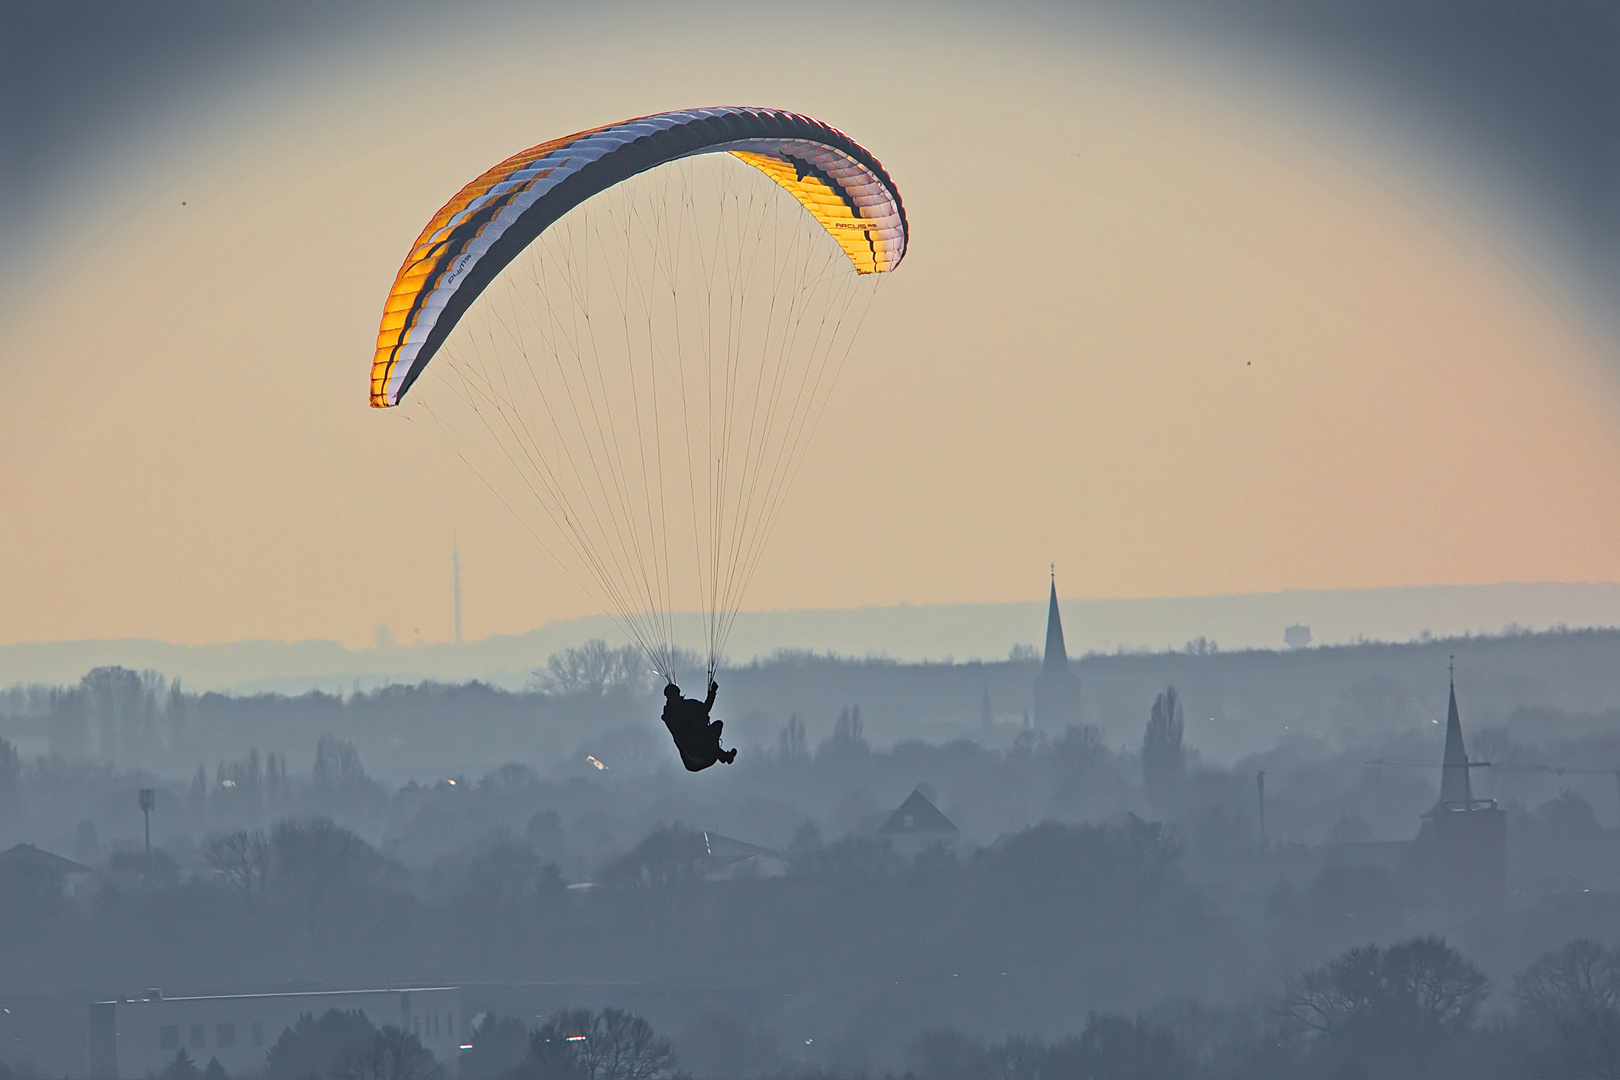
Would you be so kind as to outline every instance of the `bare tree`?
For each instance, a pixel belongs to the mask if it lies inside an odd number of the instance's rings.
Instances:
[[[836,741],[843,742],[856,742],[864,740],[864,724],[859,705],[843,708],[835,726],[832,738]]]
[[[622,1010],[607,1008],[600,1013],[584,1045],[584,1058],[590,1080],[648,1080],[674,1072],[677,1061],[669,1040],[658,1036],[646,1019]]]
[[[1077,778],[1089,777],[1107,758],[1108,752],[1104,730],[1096,725],[1070,725],[1066,730],[1062,739],[1052,743],[1052,757],[1065,770]]]
[[[1521,1015],[1538,1032],[1547,1048],[1540,1055],[1549,1074],[1611,1078],[1620,1077],[1620,954],[1589,939],[1578,939],[1540,957],[1514,979],[1513,997]]]
[[[809,760],[810,754],[808,749],[804,721],[795,713],[790,715],[789,719],[779,735],[779,759],[785,763],[803,763]]]
[[[266,754],[264,774],[264,795],[266,806],[276,813],[285,810],[291,799],[291,785],[288,777],[285,756],[277,753]]]
[[[597,1014],[583,1008],[559,1012],[531,1034],[528,1056],[508,1075],[526,1078],[577,1078],[581,1080],[649,1080],[674,1074],[679,1063],[668,1039],[659,1037],[647,1020],[622,1010],[608,1008]]]
[[[469,1032],[469,1046],[460,1054],[456,1064],[458,1073],[461,1077],[500,1077],[506,1075],[523,1060],[530,1043],[530,1031],[520,1019],[485,1013]]]
[[[228,806],[233,805],[255,817],[262,811],[263,774],[257,749],[251,748],[248,755],[239,761],[219,762],[216,771],[216,786],[215,797]]]
[[[931,1080],[948,1077],[952,1080],[986,1080],[990,1074],[991,1065],[982,1039],[965,1034],[952,1027],[926,1029],[910,1045],[907,1054],[909,1066],[906,1073]]]
[[[211,844],[206,857],[209,864],[230,885],[242,893],[250,906],[262,898],[270,857],[270,846],[264,832],[240,830],[216,840]]]
[[[566,649],[549,657],[546,668],[534,670],[529,687],[554,697],[601,697],[617,691],[639,693],[647,689],[649,676],[647,660],[633,644],[611,649],[603,639],[592,639],[579,647]]]
[[[361,763],[357,749],[353,743],[329,734],[318,739],[312,778],[316,792],[326,795],[342,793],[351,794],[368,786],[370,782]]]
[[[384,1025],[364,1049],[348,1057],[332,1072],[336,1080],[441,1080],[444,1074],[431,1051],[424,1047],[417,1036],[392,1025]]]
[[[1371,945],[1353,949],[1325,965],[1290,979],[1277,1011],[1286,1029],[1308,1049],[1370,1076],[1424,1075],[1429,1065],[1471,1027],[1488,993],[1489,979],[1441,938],[1430,936],[1411,939],[1384,949]]]
[[[865,759],[871,755],[871,747],[864,737],[864,722],[859,705],[842,708],[831,737],[818,746],[817,757],[835,762]]]
[[[1047,1064],[1047,1047],[1034,1039],[1014,1036],[987,1048],[988,1074],[991,1080],[1040,1080]]]
[[[1143,1016],[1132,1017],[1121,1014],[1091,1013],[1080,1035],[1051,1046],[1045,1075],[1097,1077],[1154,1077],[1160,1080],[1183,1080],[1193,1074],[1193,1065],[1170,1030]]]

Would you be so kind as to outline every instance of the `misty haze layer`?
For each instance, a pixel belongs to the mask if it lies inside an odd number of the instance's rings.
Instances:
[[[719,710],[740,750],[736,765],[695,777],[681,769],[655,715],[657,691],[609,649],[555,655],[520,695],[474,685],[397,686],[364,694],[236,697],[193,693],[157,675],[103,667],[69,686],[12,688],[0,700],[0,902],[17,933],[1,937],[10,1067],[86,1076],[85,1014],[117,999],[127,1034],[147,1000],[184,1017],[195,996],[451,987],[458,1043],[406,1023],[451,1076],[547,1075],[527,1036],[570,1010],[631,1010],[694,1076],[980,1076],[1328,1077],[1359,1061],[1387,1076],[1567,1077],[1573,1054],[1607,1055],[1557,1025],[1579,1005],[1552,992],[1574,966],[1609,963],[1600,943],[1620,933],[1615,634],[1609,630],[1259,653],[1094,657],[1078,664],[1076,723],[1028,707],[1042,661],[913,666],[790,654],[725,675]],[[1454,656],[1467,746],[1480,763],[1467,803],[1506,825],[1504,880],[1447,864],[1434,817],[1450,805],[1440,783],[1447,662]],[[1457,1009],[1434,1017],[1401,998],[1356,1004],[1356,965],[1455,987]],[[243,1060],[210,1023],[184,1044],[200,1059]],[[1231,757],[1228,729],[1283,721],[1259,750]],[[1313,1028],[1313,1009],[1383,1018],[1370,1028]],[[297,1039],[270,1030],[261,1044],[273,1078]],[[1007,1054],[1046,1062],[1043,1072],[994,1071]],[[151,855],[145,854],[139,788],[151,789]],[[373,1004],[366,1032],[396,1022]]]
[[[1439,3],[1351,2],[1301,4],[1288,8],[1239,0],[1216,4],[1169,1],[1151,5],[1153,26],[1165,35],[1205,39],[1209,48],[1255,49],[1301,70],[1328,60],[1332,74],[1392,111],[1415,105],[1422,123],[1441,130],[1520,185],[1520,197],[1549,209],[1567,235],[1564,243],[1595,263],[1593,269],[1612,290],[1620,232],[1620,119],[1616,115],[1614,55],[1620,48],[1620,23],[1607,5],[1575,2],[1480,7]],[[376,33],[380,8],[373,4],[102,4],[67,7],[41,2],[7,4],[3,39],[7,42],[4,179],[0,189],[12,210],[4,215],[19,239],[33,241],[62,184],[97,146],[116,145],[119,131],[162,125],[196,85],[229,79],[244,63],[273,64],[319,40],[350,39]],[[1052,8],[1030,5],[1003,14],[1038,26]],[[402,23],[432,18],[418,8],[387,14]]]

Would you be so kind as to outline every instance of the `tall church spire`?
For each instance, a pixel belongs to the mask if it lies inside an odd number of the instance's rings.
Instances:
[[[1454,666],[1452,672],[1442,772],[1441,804],[1456,804],[1463,808],[1469,808],[1472,802],[1469,778],[1469,763],[1464,747],[1455,687]]]
[[[1051,584],[1045,650],[1043,660],[1043,672],[1057,668],[1068,670],[1068,660],[1055,588],[1055,565],[1051,569]]]
[[[1440,800],[1424,824],[1419,839],[1425,839],[1437,899],[1446,907],[1466,909],[1500,905],[1507,897],[1505,812],[1491,799],[1473,799],[1469,777],[1470,769],[1487,764],[1469,761],[1463,743],[1453,664],[1450,685]]]
[[[1036,724],[1048,730],[1057,731],[1082,722],[1079,678],[1071,671],[1065,644],[1055,586],[1055,568],[1053,568],[1050,588],[1046,644],[1042,667],[1033,687],[1034,716]]]

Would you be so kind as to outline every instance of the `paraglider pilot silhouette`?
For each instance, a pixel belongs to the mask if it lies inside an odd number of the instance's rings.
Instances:
[[[717,761],[729,764],[736,758],[736,749],[722,750],[719,743],[724,722],[709,720],[718,687],[711,677],[707,698],[702,701],[682,697],[680,689],[673,681],[664,688],[666,701],[662,717],[674,740],[686,770],[696,772],[708,768]]]
[[[807,442],[878,279],[899,267],[909,244],[906,212],[894,180],[868,149],[820,120],[777,108],[718,106],[655,113],[537,143],[475,176],[431,217],[410,247],[384,302],[368,384],[372,407],[394,409],[411,397],[451,448],[636,643],[669,684],[663,716],[688,771],[734,762],[736,751],[720,748],[721,724],[712,720],[715,667]],[[707,700],[686,700],[674,682],[676,613],[701,595],[709,684]],[[693,524],[692,566],[675,546],[688,516]],[[691,325],[750,331],[692,340]],[[660,300],[623,286],[619,282],[656,282]],[[725,267],[729,287],[718,287],[715,266]]]

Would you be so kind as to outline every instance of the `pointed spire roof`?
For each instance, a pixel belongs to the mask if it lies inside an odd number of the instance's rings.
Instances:
[[[1068,660],[1055,588],[1055,566],[1051,572],[1051,586],[1049,602],[1048,624],[1043,662],[1043,671],[1059,668],[1067,670]]]
[[[1055,586],[1055,569],[1050,593],[1046,644],[1042,667],[1033,684],[1033,714],[1035,723],[1048,730],[1061,731],[1067,726],[1081,723],[1080,681],[1071,669],[1065,644]]]
[[[1451,683],[1442,771],[1441,804],[1457,804],[1466,808],[1472,802],[1469,779],[1469,765],[1463,742],[1453,673]]]

